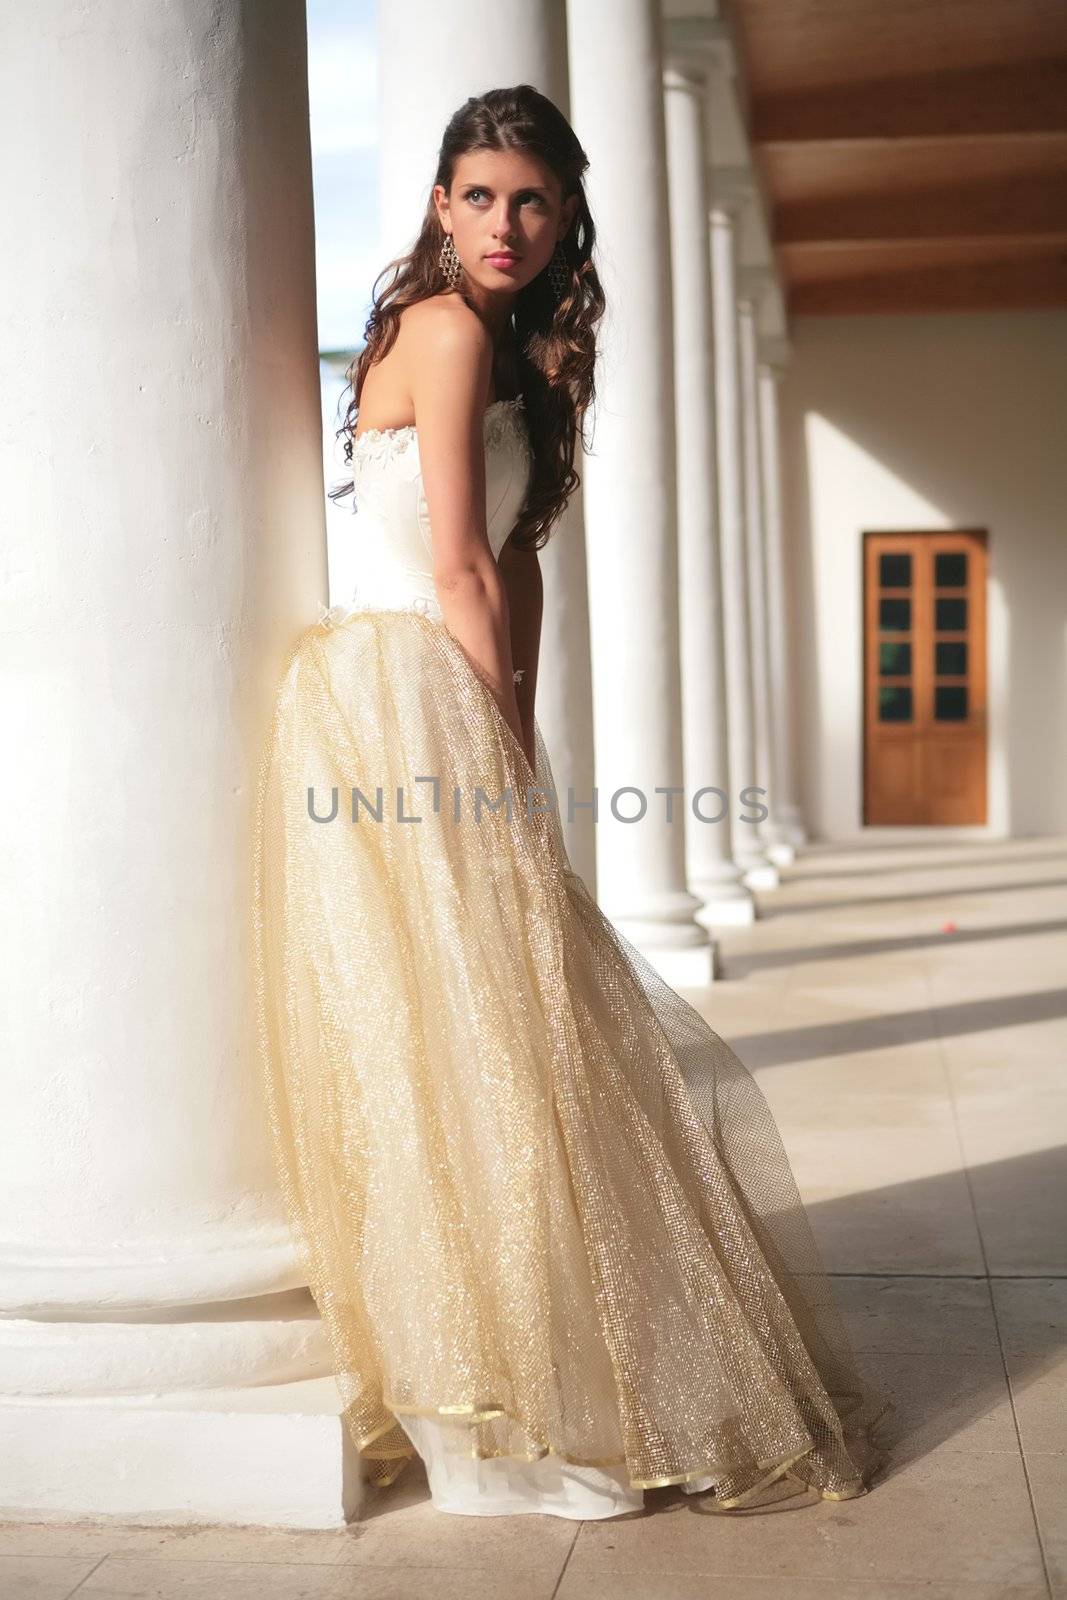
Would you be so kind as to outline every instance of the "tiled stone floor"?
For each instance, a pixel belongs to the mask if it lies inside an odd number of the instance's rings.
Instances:
[[[433,1511],[420,1471],[369,1502],[367,1517],[342,1533],[24,1524],[0,1526],[1,1600],[172,1600],[290,1600],[321,1596],[397,1600],[919,1600],[1028,1600],[1067,1596],[1067,1006],[1067,839],[809,849],[784,875],[781,889],[760,893],[761,920],[722,934],[724,979],[695,999],[755,1073],[775,1112],[864,1365],[898,1403],[889,1461],[867,1497],[730,1519],[715,1518],[675,1489],[648,1493],[645,1513],[580,1525],[549,1517],[462,1518]]]

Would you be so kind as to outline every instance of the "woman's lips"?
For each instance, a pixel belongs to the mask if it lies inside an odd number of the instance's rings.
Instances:
[[[490,263],[500,268],[504,268],[517,265],[520,258],[505,254],[490,254],[486,258]]]

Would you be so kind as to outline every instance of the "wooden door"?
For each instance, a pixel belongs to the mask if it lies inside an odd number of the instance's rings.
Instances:
[[[986,818],[986,601],[987,539],[984,530],[928,533],[869,533],[864,536],[864,822],[869,825],[906,824],[985,824]]]

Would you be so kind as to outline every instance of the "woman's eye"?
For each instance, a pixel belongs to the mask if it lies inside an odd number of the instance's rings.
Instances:
[[[476,196],[484,194],[486,192],[479,189],[474,189],[469,191],[467,196],[468,200],[473,200]],[[541,203],[540,197],[530,192],[525,198],[533,201],[537,204]]]

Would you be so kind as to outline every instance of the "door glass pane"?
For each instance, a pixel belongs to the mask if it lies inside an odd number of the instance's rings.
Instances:
[[[879,645],[879,671],[882,676],[908,676],[911,671],[911,643],[906,641],[899,642],[883,640]]]
[[[909,599],[899,599],[881,598],[879,602],[879,627],[885,631],[906,631],[910,630],[911,612],[911,603]]]
[[[912,580],[912,562],[910,552],[900,553],[881,553],[879,557],[879,580],[881,588],[910,588]]]
[[[912,720],[912,691],[910,686],[895,686],[881,685],[878,691],[878,716],[880,722],[907,722]]]
[[[935,719],[939,721],[957,721],[966,720],[968,713],[968,691],[966,685],[937,685],[935,691]]]
[[[935,644],[935,674],[940,675],[951,675],[964,676],[967,672],[967,641],[963,640],[956,641],[940,640]]]
[[[963,598],[952,598],[938,597],[936,601],[936,629],[941,630],[967,630],[967,600]]]
[[[935,554],[935,586],[940,587],[965,587],[967,582],[967,551],[958,552],[940,552]]]

